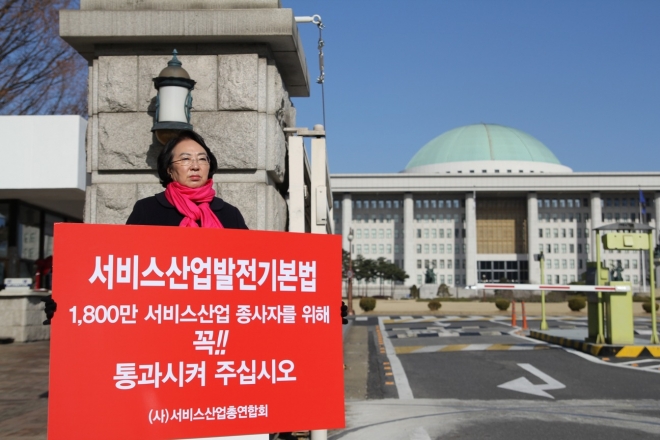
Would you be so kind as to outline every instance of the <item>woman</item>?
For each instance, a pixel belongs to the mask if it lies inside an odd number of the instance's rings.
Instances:
[[[161,184],[166,188],[164,192],[137,201],[126,223],[128,225],[140,225],[248,229],[240,212],[237,208],[215,196],[212,177],[217,169],[217,160],[200,135],[192,131],[182,131],[178,136],[169,141],[159,156],[157,162],[157,169]],[[58,305],[50,297],[46,302],[45,310],[47,318],[43,325],[49,325]],[[347,307],[342,301],[341,309],[342,323],[346,325]]]
[[[159,156],[157,162],[157,169],[161,184],[166,188],[163,193],[137,201],[127,221],[126,225],[143,225],[248,229],[240,212],[237,208],[216,197],[212,177],[217,170],[217,160],[200,135],[192,131],[183,131],[176,137],[169,141]]]

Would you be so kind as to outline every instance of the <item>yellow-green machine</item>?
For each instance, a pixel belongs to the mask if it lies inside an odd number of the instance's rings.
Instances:
[[[587,284],[593,284],[599,286],[625,286],[629,288],[624,292],[613,291],[609,292],[595,292],[588,296],[588,341],[620,345],[634,344],[632,289],[631,283],[622,281],[616,270],[612,273],[602,265],[600,246],[601,241],[605,250],[653,250],[652,234],[653,228],[647,225],[635,223],[616,223],[595,228],[596,234],[596,263],[588,263],[587,270]],[[651,344],[658,344],[656,313],[652,313],[652,327]],[[650,270],[650,288],[651,304],[655,304],[655,289],[654,270]],[[649,251],[649,267],[654,268],[653,253]]]

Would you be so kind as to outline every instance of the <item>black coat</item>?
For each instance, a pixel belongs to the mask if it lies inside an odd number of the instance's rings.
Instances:
[[[174,206],[167,201],[164,192],[137,201],[126,223],[128,225],[176,226],[179,226],[184,217]],[[225,228],[232,229],[248,229],[240,212],[237,208],[219,198],[215,197],[210,204],[211,209]]]

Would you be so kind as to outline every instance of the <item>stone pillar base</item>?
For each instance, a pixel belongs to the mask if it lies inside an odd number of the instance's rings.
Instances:
[[[49,292],[36,292],[26,289],[7,289],[0,292],[0,338],[11,338],[16,342],[25,342],[45,340],[50,340],[50,326],[45,326],[42,324],[45,319],[44,306],[41,300],[42,297],[50,294]]]

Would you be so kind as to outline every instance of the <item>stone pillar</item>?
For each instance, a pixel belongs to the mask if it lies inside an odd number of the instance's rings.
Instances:
[[[589,241],[590,245],[590,250],[589,255],[590,261],[596,261],[596,246],[599,245],[596,241],[596,233],[594,229],[602,225],[602,213],[600,193],[598,192],[592,192],[590,198],[590,210],[591,222],[590,237]]]
[[[167,64],[173,50],[177,48],[183,67],[197,83],[193,92],[192,125],[204,138],[218,159],[219,170],[214,177],[218,196],[239,207],[250,229],[284,230],[287,222],[287,206],[284,197],[287,145],[283,128],[295,126],[295,113],[289,97],[309,95],[308,73],[292,10],[281,8],[278,0],[235,0],[230,2],[171,0],[167,1],[81,0],[81,10],[64,10],[60,12],[60,35],[89,61],[89,121],[87,137],[87,168],[91,183],[86,193],[85,222],[120,224],[125,222],[136,200],[153,195],[163,190],[155,173],[157,157],[162,148],[150,131],[153,122],[156,92],[152,80]]]
[[[465,198],[466,234],[466,282],[467,286],[476,284],[478,281],[477,258],[477,237],[476,214],[476,194],[473,192],[467,192]]]
[[[536,193],[531,192],[527,194],[527,216],[528,248],[528,264],[529,282],[533,284],[538,283],[544,283],[540,279],[540,263],[534,260],[534,255],[539,252],[538,217],[538,199]]]
[[[350,244],[349,243],[348,237],[350,230],[352,227],[352,195],[349,193],[344,193],[342,201],[342,246],[344,250],[351,251],[349,248]]]
[[[416,263],[414,227],[414,201],[412,193],[404,193],[403,208],[403,230],[404,270],[409,276],[405,284],[411,286],[417,283],[415,275],[416,275]]]

